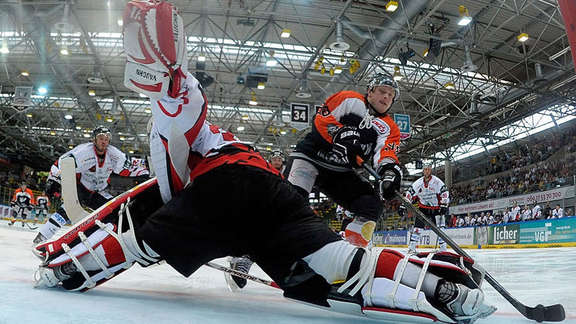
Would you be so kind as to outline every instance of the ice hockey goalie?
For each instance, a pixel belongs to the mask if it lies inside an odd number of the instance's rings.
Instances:
[[[423,253],[416,255],[405,255],[393,250],[375,248],[370,251],[356,247],[343,240],[337,240],[302,258],[291,265],[290,269],[277,269],[275,256],[262,262],[264,267],[284,291],[286,297],[306,302],[336,311],[385,320],[420,322],[470,323],[478,318],[490,315],[496,309],[485,304],[480,286],[483,272],[477,268],[473,261],[451,253]],[[68,290],[84,291],[101,284],[137,263],[144,266],[159,262],[162,258],[148,244],[137,237],[138,229],[152,213],[163,205],[156,180],[152,179],[117,197],[88,216],[70,229],[35,247],[35,254],[43,260],[36,274],[37,287],[62,287]],[[260,256],[256,256],[255,260],[265,260]],[[281,250],[276,257],[282,255]]]

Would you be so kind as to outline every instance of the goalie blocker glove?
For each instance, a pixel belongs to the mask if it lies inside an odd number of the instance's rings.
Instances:
[[[378,171],[380,178],[379,186],[380,194],[383,199],[390,199],[394,197],[395,192],[399,190],[400,188],[402,177],[402,171],[399,165],[395,163],[390,163],[381,166]]]

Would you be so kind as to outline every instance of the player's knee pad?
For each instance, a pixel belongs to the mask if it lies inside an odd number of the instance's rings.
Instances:
[[[104,282],[130,267],[136,262],[144,266],[159,262],[159,256],[147,244],[136,237],[135,231],[152,212],[162,206],[162,201],[157,186],[156,179],[152,179],[119,196],[80,221],[76,226],[48,241],[41,243],[35,247],[35,254],[44,260],[36,275],[37,286],[51,287],[60,284],[68,290],[86,290]]]

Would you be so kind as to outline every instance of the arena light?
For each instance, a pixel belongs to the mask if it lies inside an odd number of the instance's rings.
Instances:
[[[26,113],[26,117],[28,118],[32,118],[33,117],[32,113]]]
[[[73,118],[73,116],[71,114],[67,114],[63,117],[67,120],[72,120]]]
[[[454,90],[455,88],[455,84],[453,82],[449,81],[444,84],[444,88],[448,90]]]
[[[37,90],[40,95],[44,95],[47,94],[48,90],[45,86],[42,86],[37,89],[39,90]]]
[[[257,88],[260,89],[265,89],[265,83],[263,82],[258,82]]]
[[[277,65],[277,61],[273,58],[271,58],[266,61],[266,66],[269,67],[273,67]]]
[[[257,99],[255,94],[252,90],[251,97],[251,98],[248,103],[250,103],[248,104],[254,106],[258,105]]]
[[[334,70],[334,74],[339,74],[343,72],[341,71],[343,71],[341,67],[337,66],[339,67],[335,67]]]
[[[90,96],[94,96],[96,95],[95,90],[91,89],[89,90],[88,91],[88,95]]]
[[[245,129],[245,127],[243,126],[238,126],[237,129],[237,131],[244,131]]]
[[[197,61],[200,62],[204,62],[206,61],[206,57],[204,55],[200,55],[197,57]]]
[[[286,135],[287,133],[287,132],[283,130],[281,131],[280,132],[281,135]]]
[[[398,8],[398,3],[397,1],[389,0],[385,7],[387,12],[393,12],[397,10]]]
[[[21,72],[22,77],[23,76],[28,77],[30,74],[28,71],[24,70]]]
[[[62,47],[60,50],[60,54],[65,56],[69,55],[69,52],[67,47]]]
[[[458,25],[461,26],[465,26],[469,24],[472,20],[472,18],[469,14],[469,12],[467,8],[465,6],[461,5],[459,7],[460,20],[458,21]]]
[[[3,39],[2,42],[2,46],[0,48],[0,53],[3,54],[8,54],[10,52],[8,46],[6,39]]]
[[[396,81],[399,81],[403,79],[403,75],[401,74],[400,69],[398,66],[395,66],[394,69],[393,79]]]
[[[520,42],[525,42],[529,39],[529,35],[526,33],[522,33],[517,36],[517,40]]]
[[[281,33],[281,38],[289,38],[291,34],[291,30],[287,28],[284,28]]]
[[[123,26],[123,18],[122,20],[121,18],[117,20],[117,25],[121,27]]]
[[[91,135],[87,133],[85,133],[84,132],[83,137],[87,138],[91,137]]]
[[[244,120],[249,120],[249,116],[245,114],[246,115],[242,115],[241,119]]]

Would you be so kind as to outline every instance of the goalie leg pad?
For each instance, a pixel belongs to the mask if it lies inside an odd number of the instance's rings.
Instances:
[[[115,276],[119,272],[129,268],[136,262],[146,266],[159,261],[159,256],[145,242],[141,242],[143,249],[141,249],[135,236],[132,224],[129,231],[122,233],[117,230],[122,227],[122,222],[125,217],[131,223],[131,219],[128,207],[129,200],[120,210],[126,217],[120,216],[119,226],[109,223],[105,224],[97,219],[94,224],[100,228],[87,237],[82,231],[76,232],[80,241],[77,245],[70,247],[64,242],[62,246],[65,253],[50,261],[42,267],[37,285],[47,287],[54,286],[54,279],[42,280],[52,270],[57,278],[59,270],[63,276],[59,277],[63,282],[71,278],[74,272],[78,272],[84,277],[84,281],[78,286],[69,290],[85,290],[96,286]],[[72,273],[62,272],[62,266],[73,262]]]
[[[382,318],[383,314],[401,311],[403,315],[424,318],[427,322],[431,317],[436,321],[441,321],[451,323],[462,321],[472,322],[477,319],[491,314],[497,309],[484,303],[484,295],[470,274],[470,270],[462,264],[472,262],[452,253],[424,253],[417,256],[409,254],[405,255],[393,250],[383,249],[375,249],[367,252],[361,262],[360,270],[338,288],[337,292],[342,296],[347,295],[351,298],[361,293],[362,301],[361,309],[364,314]],[[345,298],[336,298],[338,306],[344,302]]]
[[[137,262],[145,266],[158,262],[160,258],[146,243],[137,239],[135,235],[136,224],[140,223],[150,214],[162,205],[162,200],[159,193],[156,179],[151,179],[119,196],[92,213],[66,232],[50,240],[37,245],[34,250],[36,255],[42,258],[43,262],[37,273],[37,287],[51,287],[60,283],[68,290],[82,290],[93,287],[109,279]],[[130,208],[137,211],[138,218],[131,217]],[[137,199],[132,203],[131,198]]]

